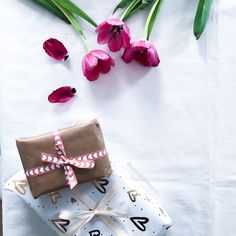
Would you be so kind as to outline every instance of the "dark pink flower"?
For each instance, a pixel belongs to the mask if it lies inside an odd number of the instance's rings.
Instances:
[[[44,42],[43,47],[46,53],[51,57],[57,60],[63,61],[61,60],[67,60],[69,56],[68,53],[67,49],[65,47],[60,41],[56,39],[50,38]]]
[[[119,51],[122,47],[127,49],[130,45],[130,32],[129,28],[124,22],[117,18],[113,18],[105,21],[99,25],[96,29],[96,31],[98,34],[97,42],[100,44],[104,44],[108,43],[108,48],[109,46],[110,51],[114,52]]]
[[[52,103],[63,103],[68,101],[74,97],[76,92],[76,89],[69,86],[63,86],[65,87],[61,87],[53,91],[48,97],[48,101]]]
[[[83,59],[82,64],[83,73],[86,78],[91,81],[97,80],[99,76],[99,73],[105,74],[109,72],[111,68],[111,66],[114,66],[114,62],[111,56],[104,51],[102,50],[93,50],[86,54]]]
[[[130,47],[125,50],[123,55],[122,58],[126,63],[128,63],[133,60],[135,60],[140,64],[144,66],[151,67],[157,67],[160,62],[160,60],[156,50],[155,46],[149,42],[145,40],[141,40],[139,41],[133,42]]]

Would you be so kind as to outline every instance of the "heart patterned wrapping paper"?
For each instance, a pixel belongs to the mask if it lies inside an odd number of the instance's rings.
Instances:
[[[143,236],[156,236],[162,235],[171,227],[172,223],[170,218],[164,209],[158,205],[147,191],[143,191],[132,179],[124,168],[112,162],[113,172],[111,176],[77,185],[73,190],[66,188],[47,194],[42,195],[36,199],[32,197],[27,180],[23,171],[19,172],[15,175],[5,184],[5,188],[12,191],[20,196],[26,203],[29,207],[33,208],[38,215],[60,236],[110,236]]]

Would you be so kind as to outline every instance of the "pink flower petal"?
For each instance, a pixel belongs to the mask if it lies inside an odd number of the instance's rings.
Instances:
[[[125,23],[118,18],[109,18],[111,19],[107,19],[106,21],[109,25],[114,26],[121,26]]]
[[[136,41],[132,43],[132,47],[136,49],[137,50],[142,50],[150,48],[151,46],[149,42],[145,40],[139,40],[141,41]]]
[[[136,61],[140,64],[144,66],[149,66],[149,64],[148,59],[146,55],[140,51],[136,51],[135,54],[134,58],[135,58]]]
[[[98,79],[99,77],[99,69],[97,68],[96,67],[93,71],[89,70],[85,70],[84,73],[83,73],[86,78],[90,81],[94,81]]]
[[[57,60],[63,61],[61,60],[67,60],[69,56],[68,53],[67,49],[65,47],[60,41],[56,39],[50,38],[43,43],[43,47],[46,53],[51,57]]]
[[[98,58],[90,53],[88,54],[84,57],[82,63],[83,67],[83,71],[85,67],[86,69],[91,71],[93,70],[97,67],[98,63]]]
[[[110,33],[111,29],[112,28],[107,28],[109,29],[104,29],[99,31],[97,39],[98,44],[105,44],[109,42],[111,37]]]
[[[156,48],[155,49],[154,45],[150,45],[152,46],[147,50],[147,57],[149,62],[148,64],[153,67],[155,67],[159,65],[160,61],[160,60],[157,53]]]
[[[127,48],[130,46],[130,42],[131,38],[130,35],[130,31],[127,25],[122,26],[124,27],[124,30],[121,31],[121,34],[123,43],[122,47],[126,49]]]
[[[96,57],[100,60],[106,60],[110,58],[111,58],[106,52],[102,50],[97,49],[95,50],[90,51],[90,54]]]
[[[134,51],[132,47],[130,47],[126,49],[125,50],[122,56],[122,59],[127,63],[131,62],[134,58]]]
[[[123,41],[121,36],[118,34],[114,34],[110,40],[108,44],[108,46],[111,52],[116,52],[120,50],[122,46]]]
[[[63,103],[68,101],[74,97],[76,92],[75,88],[69,87],[71,86],[64,86],[66,87],[61,87],[53,91],[48,97],[48,101],[51,103]]]
[[[109,72],[111,68],[111,66],[114,66],[114,62],[112,58],[108,59],[110,60],[100,60],[99,63],[99,72],[103,74],[105,74]]]
[[[97,29],[96,27],[95,32],[100,32],[98,31],[103,30],[106,29],[108,27],[110,27],[108,23],[105,21],[103,22],[97,26]]]

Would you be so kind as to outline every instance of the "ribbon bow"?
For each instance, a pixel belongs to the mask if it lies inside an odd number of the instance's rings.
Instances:
[[[113,187],[96,205],[93,210],[85,210],[75,211],[71,212],[66,210],[62,210],[59,215],[60,220],[61,219],[70,220],[76,220],[75,224],[70,228],[68,230],[65,234],[65,236],[69,236],[74,235],[79,232],[81,228],[96,216],[98,216],[111,228],[116,232],[119,232],[118,235],[128,235],[119,230],[116,225],[112,224],[109,220],[111,216],[120,219],[118,218],[127,217],[129,214],[130,208],[128,202],[124,201],[119,203],[113,208],[107,207],[106,203],[107,201],[117,190]],[[86,196],[82,193],[80,193],[83,200],[85,200],[84,202],[87,202],[86,206],[89,206],[90,199],[86,201],[87,196]]]
[[[56,156],[52,154],[45,153],[41,153],[41,160],[50,164],[39,167],[34,168],[25,172],[28,177],[32,177],[46,174],[62,167],[64,168],[64,175],[65,173],[67,183],[70,187],[72,190],[78,183],[74,171],[72,167],[73,166],[77,168],[90,169],[94,168],[95,166],[95,160],[105,157],[107,154],[106,150],[101,150],[97,152],[90,153],[83,155],[75,157],[67,157],[63,143],[59,132],[54,132],[52,136],[52,137],[54,141],[54,146],[57,153],[57,156]]]

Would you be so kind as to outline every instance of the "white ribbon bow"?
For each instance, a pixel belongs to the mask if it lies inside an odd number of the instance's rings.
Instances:
[[[111,225],[108,219],[112,216],[113,217],[120,219],[118,218],[126,217],[129,215],[129,211],[130,207],[128,202],[124,201],[121,202],[117,204],[114,208],[108,207],[107,207],[106,203],[108,198],[115,193],[115,188],[113,187],[110,191],[106,193],[104,197],[98,203],[93,210],[87,210],[73,211],[73,212],[65,210],[62,210],[59,215],[59,218],[69,220],[76,220],[76,222],[65,234],[65,236],[70,236],[74,235],[79,232],[82,227],[94,218],[94,216],[100,216],[103,221],[110,227],[115,231],[113,232],[120,232],[116,234],[120,236],[123,235],[128,235],[117,229],[119,228],[113,224]],[[86,205],[89,207],[87,203]]]

